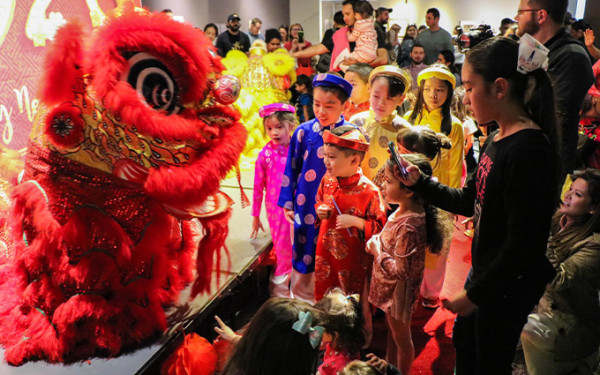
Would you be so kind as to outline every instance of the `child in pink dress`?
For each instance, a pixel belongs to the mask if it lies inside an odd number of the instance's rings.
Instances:
[[[386,354],[387,361],[397,366],[403,374],[409,374],[414,358],[414,348],[411,336],[410,324],[413,308],[418,298],[424,271],[425,254],[428,247],[431,252],[436,253],[441,250],[443,242],[441,227],[437,218],[437,209],[430,204],[426,204],[420,196],[400,183],[393,173],[393,168],[399,168],[390,159],[384,167],[383,195],[386,203],[397,204],[398,208],[390,215],[381,233],[373,236],[367,244],[367,251],[373,255],[374,259],[369,299],[372,304],[385,312],[389,332],[394,340],[388,339]],[[419,166],[424,173],[431,174],[431,166],[424,156],[417,154],[407,154],[402,157]]]
[[[251,238],[256,238],[259,229],[264,230],[260,218],[260,214],[264,191],[266,192],[265,201],[267,216],[272,238],[274,252],[276,256],[276,266],[270,280],[270,294],[275,297],[290,297],[289,285],[292,260],[291,226],[284,216],[282,208],[277,205],[283,175],[286,163],[291,134],[296,122],[295,110],[293,106],[281,103],[274,103],[261,108],[259,114],[262,118],[267,135],[271,139],[264,147],[259,154],[255,164],[255,173],[252,210],[253,221]]]

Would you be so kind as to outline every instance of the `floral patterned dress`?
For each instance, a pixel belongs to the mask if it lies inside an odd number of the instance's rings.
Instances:
[[[328,289],[335,286],[339,287],[347,294],[362,293],[367,271],[370,264],[368,255],[365,251],[365,243],[374,234],[380,232],[385,222],[385,211],[381,201],[379,191],[376,186],[360,172],[352,176],[345,178],[337,178],[326,175],[322,180],[317,194],[315,208],[323,204],[330,205],[333,209],[331,215],[325,220],[318,222],[319,232],[316,253],[315,286],[315,297],[318,302]],[[362,217],[365,221],[365,228],[364,233],[355,228],[339,230],[335,229],[338,214],[333,199],[342,213]]]
[[[391,316],[395,319],[400,319],[404,322],[408,322],[419,295],[420,286],[423,278],[425,255],[427,246],[426,237],[425,214],[421,213],[409,212],[400,214],[397,209],[389,218],[381,233],[372,237],[366,247],[377,246],[380,250],[380,255],[374,260],[369,297],[369,302]]]
[[[283,275],[291,273],[292,263],[292,254],[291,225],[285,218],[283,209],[277,205],[282,180],[287,159],[288,149],[288,145],[275,145],[271,140],[265,146],[259,154],[255,164],[255,173],[252,210],[252,216],[259,218],[264,194],[265,194],[265,206],[273,243],[273,248],[277,258],[275,275]]]

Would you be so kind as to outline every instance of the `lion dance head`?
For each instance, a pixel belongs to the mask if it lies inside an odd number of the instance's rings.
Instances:
[[[199,31],[188,25],[174,21],[164,14],[137,13],[132,11],[108,20],[88,38],[79,24],[68,24],[59,30],[47,58],[41,91],[41,108],[33,128],[22,179],[11,195],[12,207],[8,218],[10,250],[0,256],[0,343],[6,348],[5,359],[14,365],[36,358],[56,362],[80,360],[95,355],[113,356],[166,328],[164,308],[175,301],[183,287],[193,281],[193,295],[208,289],[214,260],[218,258],[226,236],[231,200],[218,191],[220,181],[237,162],[248,136],[238,114],[229,104],[235,99],[236,83],[220,76],[223,68],[209,40]],[[202,222],[203,234],[199,244],[192,222],[193,217]]]

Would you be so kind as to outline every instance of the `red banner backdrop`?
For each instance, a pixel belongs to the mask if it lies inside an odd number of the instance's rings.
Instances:
[[[107,13],[125,1],[121,0],[0,0],[0,145],[14,149],[20,149],[27,146],[29,134],[38,104],[36,97],[38,83],[43,63],[46,47],[51,40],[57,28],[68,20],[77,19],[83,24],[93,27],[99,26]],[[141,6],[141,0],[126,1],[136,6]]]

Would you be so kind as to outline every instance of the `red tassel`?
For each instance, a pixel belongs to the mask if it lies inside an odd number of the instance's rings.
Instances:
[[[203,227],[203,237],[198,246],[198,253],[196,263],[197,278],[192,287],[192,297],[202,292],[206,292],[210,291],[210,282],[214,263],[217,273],[217,281],[220,277],[221,249],[224,249],[228,259],[227,271],[231,266],[231,260],[229,256],[229,251],[225,245],[225,241],[228,234],[228,221],[231,216],[232,209],[228,210],[218,215],[211,217],[199,219]],[[216,259],[213,259],[216,253]]]
[[[243,187],[241,181],[241,174],[239,162],[235,165],[237,180],[238,180],[238,184],[240,188],[241,198],[241,202],[242,208],[245,208],[251,205],[251,203],[248,198],[243,189]]]

